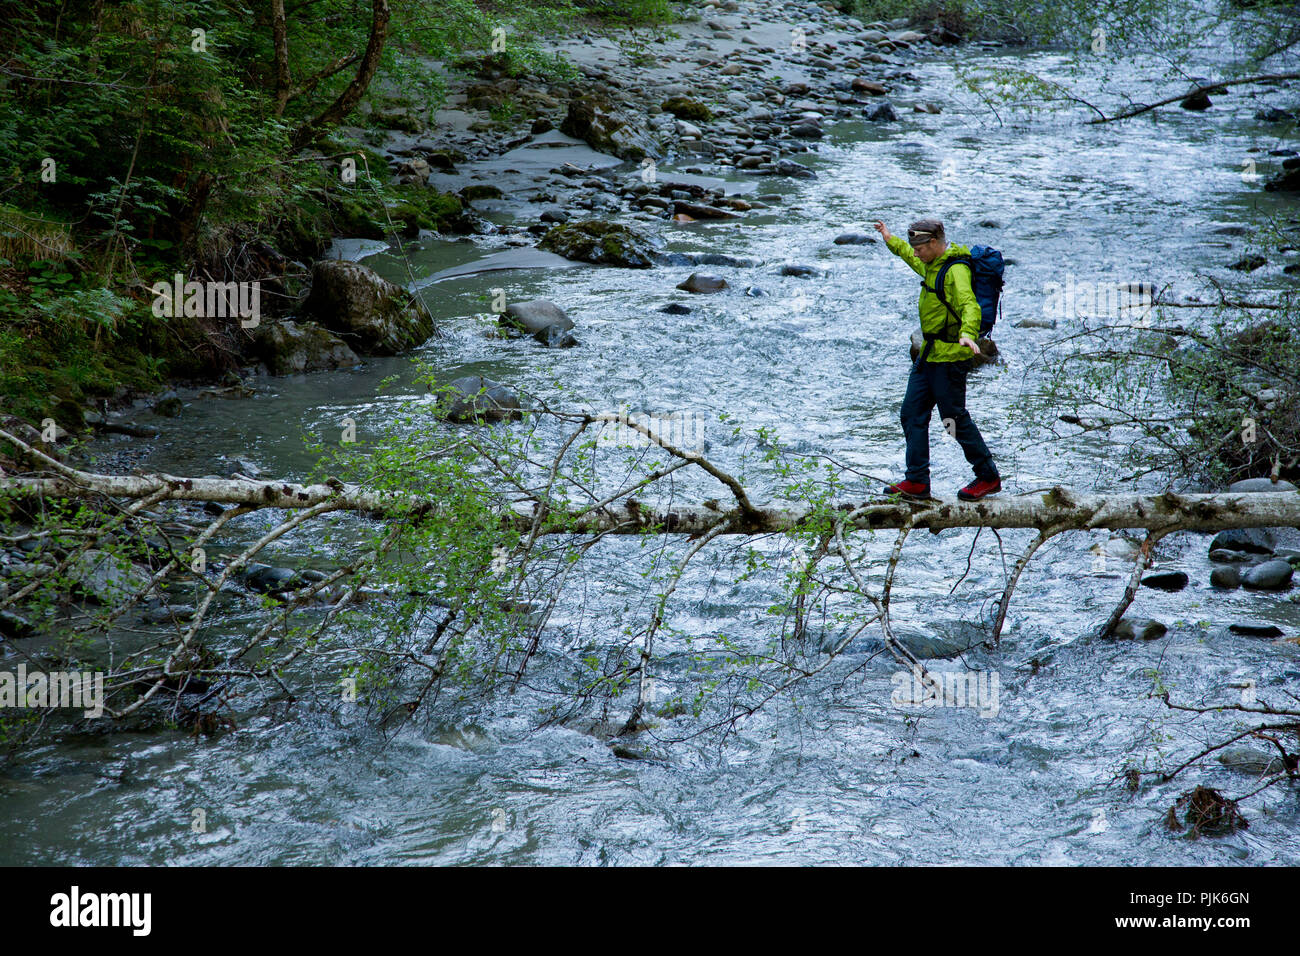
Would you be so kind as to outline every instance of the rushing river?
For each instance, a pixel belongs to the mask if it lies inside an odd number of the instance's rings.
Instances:
[[[1251,780],[1215,766],[1132,795],[1117,778],[1126,764],[1191,755],[1230,720],[1201,724],[1150,699],[1154,671],[1183,703],[1234,702],[1237,682],[1255,680],[1263,698],[1300,687],[1300,647],[1226,633],[1232,621],[1275,622],[1293,637],[1300,629],[1300,607],[1280,595],[1210,592],[1206,535],[1176,535],[1159,546],[1159,563],[1187,569],[1193,583],[1176,595],[1143,588],[1132,612],[1167,622],[1166,637],[1137,643],[1086,639],[1123,590],[1118,566],[1097,574],[1092,548],[1108,535],[1076,533],[1053,539],[1021,580],[1001,648],[966,654],[967,666],[999,672],[997,715],[956,708],[905,711],[889,704],[897,665],[884,653],[849,680],[829,678],[748,718],[723,745],[708,737],[654,749],[654,760],[619,760],[599,738],[560,726],[532,731],[539,702],[524,690],[433,728],[411,727],[387,742],[366,725],[307,714],[251,718],[235,732],[196,740],[176,731],[85,737],[32,751],[0,777],[0,862],[207,864],[560,863],[1014,863],[1093,864],[1300,863],[1300,817],[1294,792],[1280,787],[1244,807],[1251,828],[1220,839],[1185,840],[1161,827],[1163,811],[1196,781],[1240,793]],[[840,123],[812,158],[817,180],[762,179],[758,190],[783,193],[784,204],[738,223],[671,227],[670,249],[721,252],[760,260],[756,269],[712,268],[734,286],[730,294],[690,297],[673,289],[691,268],[534,270],[470,276],[426,286],[424,296],[451,334],[425,351],[445,376],[484,374],[556,403],[580,399],[601,411],[704,412],[711,457],[733,469],[743,449],[715,419],[723,411],[751,430],[767,425],[798,453],[830,455],[854,467],[853,494],[902,475],[903,442],[898,420],[917,291],[916,277],[880,245],[833,246],[835,235],[882,218],[896,232],[926,213],[943,219],[954,241],[998,245],[1012,261],[998,335],[1004,363],[971,376],[969,404],[1002,469],[1007,495],[1061,482],[1082,489],[1117,489],[1124,436],[1047,443],[1042,426],[1059,412],[1042,402],[1043,350],[1062,331],[1011,327],[1016,318],[1042,314],[1044,285],[1072,271],[1079,280],[1153,279],[1187,293],[1243,253],[1242,241],[1213,231],[1260,220],[1275,200],[1240,178],[1250,146],[1277,146],[1250,117],[1255,101],[1233,95],[1234,109],[1091,127],[1049,117],[1000,125],[973,97],[898,124]],[[143,464],[181,474],[227,473],[234,458],[287,478],[307,471],[302,435],[332,433],[346,415],[363,431],[413,387],[407,359],[371,360],[363,369],[270,380],[252,400],[195,399],[179,421],[167,421]],[[971,548],[972,530],[909,538],[896,588],[894,619],[944,628],[982,618],[1004,580],[995,541],[982,534],[965,581],[948,597]],[[689,633],[758,631],[775,596],[771,576],[736,584],[743,550],[732,542],[706,551],[678,589],[670,625]],[[612,616],[641,588],[631,541],[604,547],[586,565],[582,612],[560,606],[551,627],[618,632]],[[575,319],[581,347],[561,351],[489,337],[484,293],[499,285],[514,299],[551,297]],[[493,240],[430,243],[412,253],[417,278],[496,249]],[[932,438],[935,491],[949,496],[970,478],[964,459],[935,423]],[[1051,53],[989,53],[985,58],[1064,77],[1064,64]],[[930,91],[955,89],[951,63],[940,59],[908,67]],[[766,500],[778,483],[752,466],[744,474],[754,500]],[[821,278],[780,277],[786,261],[824,267]],[[405,267],[383,254],[366,263],[405,283]],[[377,383],[394,373],[408,383],[380,396]],[[658,312],[670,300],[692,306],[689,316]],[[866,640],[837,676],[874,650]],[[194,811],[205,812],[206,832],[193,832]],[[1011,554],[1028,538],[1004,533]]]

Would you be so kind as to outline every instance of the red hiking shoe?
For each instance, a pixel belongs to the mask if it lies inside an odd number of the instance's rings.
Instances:
[[[972,501],[978,500],[988,495],[1001,491],[1001,482],[999,478],[991,481],[977,479],[967,486],[959,490],[957,494],[961,500]]]
[[[901,495],[906,497],[925,498],[930,497],[930,485],[908,480],[904,480],[885,487],[884,493],[890,495]]]

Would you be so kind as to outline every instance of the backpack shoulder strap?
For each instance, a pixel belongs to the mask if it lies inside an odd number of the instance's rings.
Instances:
[[[972,259],[967,255],[958,255],[950,258],[941,265],[935,280],[935,288],[931,289],[922,277],[921,282],[922,288],[933,293],[957,321],[960,329],[961,318],[944,293],[944,287],[948,271],[954,264],[964,264],[970,269],[973,277],[974,271]],[[945,324],[945,334],[947,331],[947,324]]]

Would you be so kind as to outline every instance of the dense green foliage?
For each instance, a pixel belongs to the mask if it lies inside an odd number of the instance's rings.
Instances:
[[[0,142],[9,170],[5,201],[73,224],[87,247],[165,250],[198,240],[194,232],[207,217],[210,230],[232,223],[260,221],[283,204],[286,181],[295,172],[283,165],[293,132],[328,106],[352,79],[352,67],[335,68],[364,49],[371,23],[366,4],[335,0],[290,6],[287,29],[288,72],[292,91],[279,108],[270,3],[136,1],[112,5],[86,4],[82,10],[51,0],[32,3],[3,5],[0,44],[9,49],[0,96]],[[511,21],[502,21],[469,0],[434,5],[396,0],[380,72],[366,108],[381,112],[392,99],[428,110],[442,93],[414,58],[441,57],[457,49],[488,47],[495,26],[507,24],[511,34],[503,56],[534,69],[545,65],[528,40],[572,11],[566,3],[541,0],[513,7]],[[41,178],[52,159],[56,181]]]
[[[581,15],[629,24],[661,23],[672,15],[668,0],[530,0],[520,3],[318,0],[285,3],[284,43],[276,44],[275,0],[35,0],[0,3],[0,298],[0,391],[9,410],[36,419],[51,413],[51,395],[75,404],[125,385],[160,385],[164,377],[220,374],[238,364],[230,341],[194,322],[155,319],[145,306],[149,284],[177,271],[225,280],[277,270],[276,254],[233,262],[229,250],[264,243],[290,257],[309,258],[334,234],[372,236],[445,226],[463,211],[454,197],[390,186],[384,160],[344,133],[347,126],[389,126],[427,122],[443,97],[441,77],[421,61],[473,50],[457,64],[470,71],[490,61],[507,73],[563,74],[567,65],[541,53],[536,41]],[[376,25],[382,26],[382,46],[373,78],[361,71]],[[348,152],[361,159],[355,184],[340,181],[338,159]],[[362,87],[354,107],[338,108],[351,83]],[[301,145],[316,146],[326,160],[302,162]],[[387,7],[390,17],[372,19],[372,11]]]

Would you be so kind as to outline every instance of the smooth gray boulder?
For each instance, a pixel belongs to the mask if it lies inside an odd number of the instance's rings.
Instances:
[[[809,179],[817,178],[816,172],[808,167],[794,161],[782,158],[776,163],[776,173],[780,175]]]
[[[500,324],[520,329],[530,334],[536,334],[551,326],[558,326],[565,331],[573,329],[575,325],[562,309],[549,300],[535,299],[522,302],[509,304],[499,318]]]
[[[684,215],[696,220],[728,220],[741,218],[738,214],[718,207],[684,200],[674,200],[673,207],[676,214]]]
[[[1251,747],[1241,746],[1226,748],[1218,754],[1218,762],[1228,769],[1259,776],[1270,775],[1281,772],[1285,767],[1280,757]]]
[[[460,423],[479,423],[522,418],[522,404],[518,394],[503,384],[478,376],[466,376],[446,384],[445,391],[440,389],[439,404],[440,415],[450,421]]]
[[[677,285],[677,289],[697,294],[712,294],[726,290],[729,286],[725,279],[715,275],[703,273],[692,273],[687,279]]]
[[[1277,591],[1287,588],[1290,584],[1294,571],[1290,563],[1281,559],[1273,559],[1249,568],[1243,575],[1243,585],[1248,589]]]
[[[264,593],[288,590],[300,586],[302,582],[300,575],[294,569],[282,567],[274,567],[259,563],[255,563],[248,566],[240,577],[244,584],[251,589]]]
[[[570,330],[566,329],[559,322],[545,327],[533,334],[533,339],[539,343],[549,348],[567,348],[577,346],[578,342]]]
[[[979,645],[986,636],[980,630],[960,621],[948,621],[940,628],[906,622],[895,624],[892,629],[895,639],[919,659],[941,659],[953,657]]]
[[[824,270],[816,266],[800,263],[787,263],[782,266],[780,270],[780,275],[790,277],[800,277],[804,278],[813,277],[819,277],[824,274]]]
[[[87,551],[71,563],[67,572],[76,590],[85,596],[101,604],[113,604],[142,589],[148,584],[150,577],[143,569],[104,551],[93,549]]]
[[[1234,589],[1239,587],[1241,582],[1241,570],[1235,566],[1230,565],[1216,568],[1211,573],[1210,582],[1213,587],[1221,589]]]
[[[1246,552],[1223,549],[1212,549],[1209,553],[1209,559],[1214,562],[1227,563],[1253,563],[1259,556]]]
[[[1259,554],[1272,554],[1275,544],[1275,540],[1271,532],[1265,528],[1234,528],[1219,532],[1212,541],[1210,547],[1211,552],[1219,550]]]
[[[1234,493],[1263,493],[1289,491],[1297,491],[1296,487],[1293,483],[1281,480],[1274,482],[1267,478],[1252,478],[1238,481],[1231,484],[1228,491]]]

